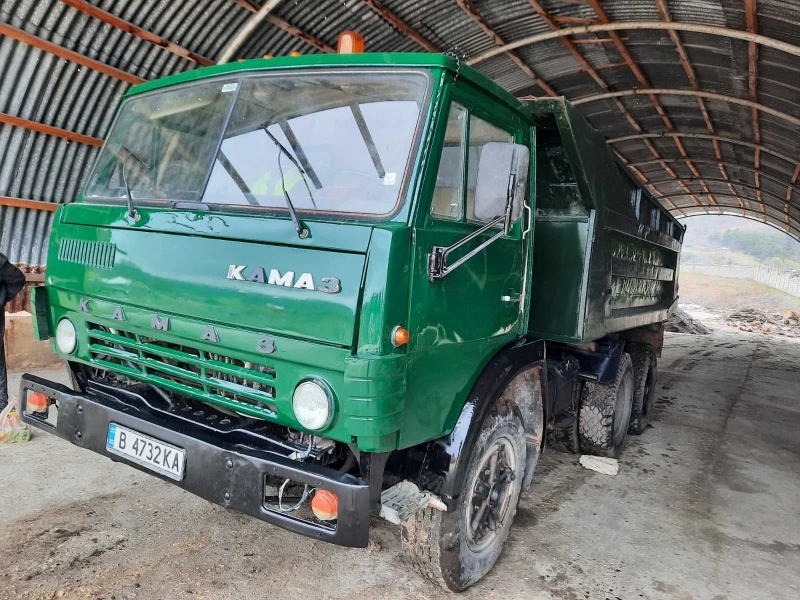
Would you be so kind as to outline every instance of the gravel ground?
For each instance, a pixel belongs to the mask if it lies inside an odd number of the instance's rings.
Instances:
[[[710,336],[670,335],[660,365],[658,400],[650,428],[639,438],[631,438],[620,460],[620,473],[613,478],[581,468],[576,457],[549,452],[542,458],[532,490],[524,495],[505,552],[488,578],[464,594],[463,598],[586,599],[752,600],[800,598],[800,456],[799,345],[774,337],[713,332]],[[375,520],[369,549],[345,549],[307,539],[211,505],[166,483],[77,448],[42,432],[27,444],[0,448],[0,598],[208,599],[319,598],[399,599],[452,597],[415,576],[404,563],[396,527]],[[63,372],[41,372],[41,376],[63,380]]]

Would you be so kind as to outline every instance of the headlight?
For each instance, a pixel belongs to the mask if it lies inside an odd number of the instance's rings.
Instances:
[[[292,402],[295,416],[300,424],[305,428],[311,430],[321,429],[328,425],[332,417],[333,404],[330,392],[326,387],[315,381],[307,380],[300,383],[294,391]]]
[[[75,351],[77,344],[77,333],[74,325],[69,319],[65,318],[58,322],[56,333],[56,343],[60,351],[65,354],[71,354]]]

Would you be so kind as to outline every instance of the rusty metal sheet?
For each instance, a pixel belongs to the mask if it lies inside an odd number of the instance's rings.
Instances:
[[[45,268],[38,266],[33,267],[23,264],[16,265],[26,275],[26,282],[24,287],[15,298],[5,304],[5,311],[9,313],[15,313],[24,311],[31,312],[31,288],[37,286],[44,285],[44,276]]]

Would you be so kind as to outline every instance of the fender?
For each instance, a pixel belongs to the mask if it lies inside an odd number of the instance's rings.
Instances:
[[[621,339],[604,338],[588,344],[583,347],[556,343],[549,344],[553,349],[557,349],[575,357],[580,362],[580,377],[587,380],[596,381],[603,384],[607,384],[613,381],[624,351],[625,341]]]
[[[410,477],[422,487],[438,494],[449,508],[453,510],[464,483],[465,475],[475,442],[485,419],[492,410],[514,410],[524,419],[525,410],[514,403],[498,402],[510,382],[523,371],[529,368],[545,365],[545,344],[543,340],[531,340],[522,338],[499,351],[485,368],[474,385],[451,433],[428,444],[425,449],[425,457],[418,472]],[[551,412],[546,383],[546,368],[540,370],[545,429]],[[535,460],[528,462],[530,469],[526,469],[524,485],[529,484],[535,464]],[[529,458],[533,452],[536,459],[541,448],[529,448]]]

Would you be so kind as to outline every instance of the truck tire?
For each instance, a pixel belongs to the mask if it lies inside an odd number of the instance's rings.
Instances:
[[[634,375],[631,357],[625,352],[621,359],[613,382],[609,384],[602,384],[595,382],[586,382],[583,389],[578,424],[581,451],[587,454],[615,458],[617,457],[627,436],[630,420],[634,388]]]
[[[412,567],[423,577],[447,590],[458,592],[463,591],[478,581],[490,571],[500,555],[516,512],[525,471],[526,446],[523,422],[517,413],[499,414],[493,412],[487,416],[472,452],[466,477],[455,509],[445,512],[430,508],[423,509],[407,520],[401,528],[402,545]]]
[[[643,343],[627,343],[626,348],[632,359],[634,374],[634,392],[629,430],[629,434],[640,435],[647,427],[652,407],[654,403],[657,377],[657,356],[655,350],[651,345]]]
[[[572,424],[565,428],[553,428],[552,425],[548,427],[547,434],[547,446],[560,452],[576,454],[580,452],[580,441],[578,427],[578,419],[576,418]]]

